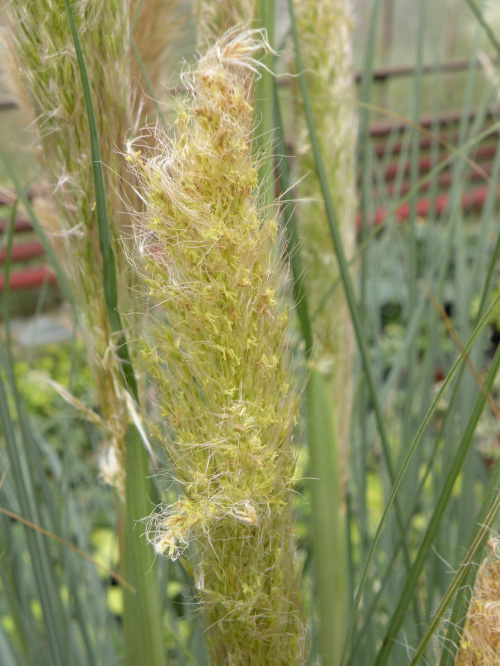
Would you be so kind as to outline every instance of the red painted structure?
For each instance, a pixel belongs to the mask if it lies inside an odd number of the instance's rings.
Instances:
[[[409,126],[391,121],[374,123],[370,128],[370,135],[373,142],[372,153],[379,169],[377,174],[372,174],[373,194],[377,196],[376,185],[383,179],[385,197],[381,199],[383,205],[375,204],[375,211],[367,222],[369,226],[382,224],[391,217],[401,222],[409,219],[414,205],[417,216],[424,218],[432,215],[436,219],[447,212],[449,200],[448,190],[453,186],[453,173],[448,163],[433,179],[433,187],[438,196],[426,197],[420,194],[431,189],[431,182],[427,180],[418,185],[418,198],[416,203],[406,202],[392,209],[387,203],[388,198],[407,195],[413,186],[409,178],[411,171],[409,157],[402,161],[403,152],[409,148],[402,134]],[[428,132],[421,134],[419,142],[418,179],[428,174],[451,155],[455,159],[460,157],[443,144],[447,142],[455,147],[458,143],[458,125],[465,120],[461,111],[449,111],[440,115],[422,117],[419,124]],[[15,236],[11,257],[10,289],[17,290],[40,286],[48,280],[51,284],[57,282],[53,271],[45,266],[31,266],[29,262],[38,262],[44,253],[43,247],[39,241],[33,239],[28,241],[19,239],[19,235],[34,233],[29,219],[20,214],[15,221],[14,231]],[[497,128],[477,146],[468,150],[468,159],[473,160],[479,168],[468,168],[467,180],[473,187],[462,196],[462,208],[464,212],[480,210],[489,195],[489,189],[484,179],[490,175],[500,133]],[[395,77],[411,76],[415,71],[412,67],[382,68],[372,72],[373,81],[383,82]],[[442,64],[438,67],[431,65],[422,68],[422,73],[463,71],[472,65],[467,60]],[[15,194],[0,190],[0,205],[11,206],[15,200]],[[0,251],[0,293],[5,289],[5,277],[1,265],[5,263],[6,253],[5,248]],[[15,108],[15,103],[7,99],[0,99],[0,110]],[[493,124],[499,112],[492,110],[486,114],[485,122]],[[10,223],[8,218],[0,219],[0,235],[5,233]],[[468,115],[468,122],[475,120],[476,112],[473,108]],[[359,212],[356,219],[357,230],[361,229],[361,215]],[[355,80],[362,80],[359,73]],[[359,188],[362,188],[360,177]]]

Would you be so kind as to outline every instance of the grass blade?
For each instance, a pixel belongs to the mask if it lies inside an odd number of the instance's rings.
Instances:
[[[141,521],[151,513],[150,495],[147,463],[141,438],[137,430],[131,426],[128,431],[126,459],[126,497],[135,499],[126,503],[125,550],[125,573],[137,588],[137,594],[124,589],[124,628],[126,649],[126,662],[129,666],[146,665],[156,665],[165,663],[162,635],[160,626],[161,614],[154,564],[154,552],[144,537]]]
[[[68,19],[75,47],[81,79],[89,127],[89,132],[93,169],[93,173],[96,201],[96,211],[98,223],[99,242],[103,265],[103,286],[110,324],[113,332],[121,334],[117,344],[117,352],[123,363],[122,368],[126,383],[133,397],[138,401],[138,390],[124,334],[118,307],[118,298],[116,268],[116,263],[111,238],[103,171],[97,126],[92,97],[90,84],[70,0],[64,0]]]
[[[469,7],[473,13],[494,47],[497,52],[498,56],[500,56],[500,43],[497,39],[493,31],[489,25],[485,20],[481,11],[473,0],[464,0]]]
[[[322,662],[323,666],[336,666],[340,661],[345,617],[347,606],[347,586],[345,524],[345,514],[341,514],[338,459],[338,444],[332,419],[333,412],[327,385],[322,375],[316,368],[312,368],[307,384],[308,436],[310,459],[311,490],[313,518],[312,522],[317,591],[320,623],[320,643]]]
[[[153,86],[143,62],[143,61],[136,44],[132,36],[131,37],[131,45],[139,68],[148,88],[149,93],[154,103],[156,111],[161,122],[163,127],[167,129],[167,122],[157,98]]]
[[[295,304],[305,345],[305,355],[307,359],[312,355],[313,341],[307,298],[307,292],[305,288],[300,249],[300,240],[298,235],[295,214],[295,202],[281,200],[284,218],[283,222],[287,239],[287,250],[293,277],[293,292]],[[276,135],[276,150],[279,157],[277,167],[281,194],[288,192],[291,185],[287,151],[283,129],[280,104],[276,79],[273,86]]]

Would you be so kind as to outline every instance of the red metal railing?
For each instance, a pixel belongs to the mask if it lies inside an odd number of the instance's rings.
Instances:
[[[373,152],[376,159],[385,162],[382,172],[372,176],[374,183],[382,177],[385,183],[385,195],[390,197],[409,193],[411,185],[408,180],[411,168],[409,162],[399,163],[392,159],[400,157],[406,145],[400,137],[390,145],[387,141],[388,137],[403,133],[409,127],[404,122],[398,123],[391,122],[375,122],[370,128],[370,134],[374,143]],[[18,234],[27,234],[33,231],[30,220],[20,213],[15,221],[16,240],[12,249],[11,259],[14,264],[29,262],[43,257],[43,247],[38,240],[18,241]],[[453,175],[448,166],[435,178],[440,192],[435,198],[419,197],[416,206],[416,214],[424,218],[432,213],[439,217],[448,209],[449,197],[445,190],[453,185]],[[430,115],[422,117],[419,124],[452,144],[458,140],[457,126],[464,118],[462,111],[454,110],[438,115]],[[39,286],[47,281],[52,284],[57,281],[52,269],[42,266],[24,266],[11,271],[9,288],[16,290]],[[495,130],[484,142],[469,153],[469,157],[480,165],[482,171],[471,169],[467,179],[472,183],[476,183],[491,173],[492,161],[496,153],[499,131]],[[430,152],[436,144],[436,138],[423,134],[419,142],[419,149],[423,153],[419,160],[419,175],[426,175],[450,154],[440,143],[438,163]],[[393,210],[378,206],[369,224],[381,225],[390,214],[399,221],[407,220],[411,213],[410,203],[405,203]],[[464,211],[478,210],[483,206],[489,191],[488,186],[481,185],[462,195],[462,207]],[[478,66],[478,62],[462,60],[438,65],[427,65],[421,68],[423,75],[438,71],[448,73],[463,71],[472,66]],[[415,67],[404,67],[378,68],[371,74],[374,81],[383,82],[393,78],[409,76],[415,73]],[[0,190],[0,205],[11,206],[16,198],[13,193]],[[0,111],[17,108],[15,102],[9,99],[0,99]],[[0,234],[5,232],[10,221],[6,218],[0,218]],[[486,121],[492,121],[499,112],[492,108],[486,115]],[[0,293],[5,289],[5,277],[0,269]],[[431,183],[425,182],[419,188],[419,193],[429,189]],[[5,247],[0,253],[0,264],[5,263],[6,253]],[[477,114],[474,108],[466,117],[471,122]],[[358,214],[355,222],[360,229],[362,215]],[[404,179],[396,188],[394,183],[396,177]],[[356,80],[361,81],[361,74],[357,73]]]

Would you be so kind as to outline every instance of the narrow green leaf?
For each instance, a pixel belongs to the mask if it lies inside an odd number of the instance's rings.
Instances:
[[[17,213],[18,205],[17,200],[12,208],[7,233],[6,254],[4,266],[4,287],[3,304],[6,340],[6,350],[9,357],[9,362],[11,366],[13,362],[11,353],[12,349],[10,318],[10,281],[12,253],[15,221]]]
[[[495,34],[490,26],[485,20],[483,14],[479,8],[473,0],[465,0],[467,4],[477,19],[479,23],[484,30],[489,39],[497,52],[497,53],[500,58],[500,42],[496,38]]]
[[[311,356],[313,347],[313,340],[308,307],[307,293],[304,282],[304,274],[301,257],[300,244],[295,213],[295,201],[282,201],[285,233],[287,238],[287,254],[289,258],[293,277],[293,292],[295,304],[305,345],[305,354],[307,359]],[[276,135],[276,152],[280,156],[277,167],[281,192],[287,193],[291,185],[287,151],[283,129],[280,104],[276,79],[273,79],[274,84],[273,88]]]
[[[92,97],[91,89],[81,45],[70,0],[64,0],[68,19],[75,47],[81,79],[85,104],[89,126],[89,131],[93,171],[100,248],[103,266],[103,285],[108,314],[112,331],[120,335],[116,347],[118,355],[122,362],[122,369],[126,383],[133,397],[138,401],[138,389],[125,337],[118,308],[118,300],[116,264],[111,237],[107,206],[107,202],[97,126]]]
[[[142,58],[133,37],[136,26],[143,6],[144,0],[140,0],[137,7],[131,23],[129,36],[132,49],[138,65],[156,109],[159,118],[164,128],[167,128],[167,123],[156,95],[152,84]]]
[[[151,513],[150,499],[151,494],[148,476],[148,465],[147,454],[138,431],[130,425],[127,436],[126,465],[126,494],[127,500],[125,518],[125,575],[136,589],[136,594],[124,589],[124,628],[126,647],[126,662],[128,666],[161,666],[167,662],[162,639],[161,618],[156,570],[154,566],[154,553],[152,547],[148,544],[144,535],[143,519]]]
[[[149,94],[154,104],[159,118],[164,128],[167,128],[167,122],[157,98],[153,86],[143,62],[143,61],[136,44],[132,36],[131,37],[131,44],[133,52],[142,75],[145,81],[148,88]]]
[[[312,507],[313,519],[312,523],[317,594],[319,603],[320,639],[321,654],[323,666],[337,666],[340,662],[347,605],[348,576],[346,559],[345,514],[341,514],[338,456],[338,444],[332,419],[333,411],[327,385],[322,375],[316,368],[312,367],[307,386],[308,430]]]
[[[0,625],[0,653],[2,656],[2,662],[3,666],[20,666],[20,663],[13,650],[12,645],[4,629]]]
[[[137,7],[132,18],[132,20],[130,26],[130,32],[129,34],[131,39],[132,39],[135,31],[140,14],[141,13],[144,2],[144,0],[139,0]]]

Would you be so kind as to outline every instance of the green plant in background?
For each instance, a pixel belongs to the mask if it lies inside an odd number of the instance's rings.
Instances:
[[[304,648],[291,531],[291,495],[295,457],[290,444],[297,408],[297,395],[286,346],[288,315],[275,209],[261,210],[258,200],[257,165],[252,153],[252,109],[247,100],[248,80],[259,68],[254,56],[266,46],[260,32],[230,32],[201,58],[196,70],[182,79],[190,94],[179,109],[175,138],[156,131],[157,149],[151,154],[141,154],[139,142],[129,148],[128,156],[148,210],[137,219],[137,270],[144,280],[153,303],[145,327],[144,361],[149,374],[154,380],[162,423],[153,429],[170,454],[182,493],[177,502],[166,506],[150,520],[150,538],[156,551],[177,559],[193,541],[195,553],[195,583],[200,596],[213,663],[302,664]]]
[[[423,594],[418,594],[417,585],[446,510],[454,506],[451,491],[471,446],[473,434],[485,402],[477,397],[470,382],[457,382],[447,414],[446,428],[425,433],[444,390],[431,402],[429,392],[422,388],[422,374],[426,383],[431,381],[436,344],[429,345],[427,357],[418,364],[408,360],[424,310],[421,297],[418,308],[411,308],[405,345],[394,361],[388,378],[382,377],[376,362],[376,346],[372,344],[370,360],[363,324],[375,322],[378,314],[366,299],[366,284],[377,272],[377,263],[369,263],[373,275],[364,272],[361,294],[362,312],[358,309],[345,257],[338,219],[328,184],[324,159],[319,148],[318,134],[312,118],[312,105],[307,88],[302,77],[301,86],[314,156],[331,234],[335,248],[359,347],[370,404],[360,400],[353,460],[361,473],[353,475],[356,493],[352,498],[355,515],[350,515],[350,563],[354,586],[359,581],[341,659],[342,663],[375,663],[379,666],[390,662],[398,664],[409,655],[414,635],[421,635],[420,612],[431,615],[432,599],[446,590],[438,571],[442,566],[433,561],[426,573],[432,593],[423,585]],[[383,454],[388,477],[386,484],[387,503],[374,537],[366,518],[373,520],[373,508],[366,504],[369,456]],[[450,214],[446,230],[447,237],[433,252],[435,264],[428,258],[426,277],[441,298],[445,275],[449,269],[453,249],[457,248],[457,260],[462,258],[463,238],[455,247],[451,241],[457,218]],[[487,506],[491,508],[488,525],[492,524],[497,508],[493,493],[486,493],[481,511],[473,516],[473,487],[468,483],[461,483],[460,507],[467,507],[467,528],[463,519],[458,527],[459,543],[471,543],[467,532],[475,524],[474,535]],[[403,438],[382,410],[389,405],[388,396],[400,377],[401,370],[411,363],[402,420]],[[481,307],[484,308],[499,247],[497,241],[488,267],[480,264],[480,254],[475,257],[475,284],[480,285]],[[430,515],[415,562],[411,565],[410,555],[411,533],[420,539],[421,533],[418,527],[419,502],[426,499],[424,516]],[[415,468],[422,466],[427,470],[421,482],[400,484],[415,455]],[[446,439],[446,452],[454,464],[442,471],[435,455],[444,431]],[[390,524],[390,532],[385,537],[391,549],[389,558],[385,550],[378,548],[393,502],[397,512]],[[415,408],[409,396],[419,396],[423,398],[415,431],[408,430],[409,416]],[[427,485],[426,494],[421,495],[431,472],[434,483],[445,484],[435,506]],[[396,605],[382,641],[377,633],[377,626],[384,626],[381,608],[392,608],[392,599]],[[459,188],[452,190],[449,209],[457,215],[461,212],[460,192]],[[453,415],[457,413],[457,397],[459,393],[469,401],[462,404],[461,427],[458,431],[450,426],[457,423]],[[361,612],[366,618],[359,628],[356,641],[350,643],[362,596],[364,600]],[[415,663],[421,658],[429,637],[435,629],[435,623],[431,622],[415,658]],[[481,215],[480,239],[484,239],[484,229],[492,213],[488,204]],[[300,41],[292,20],[295,47],[299,68],[303,69]],[[366,56],[368,80],[373,65],[374,43],[370,41]],[[498,352],[488,375],[487,394],[498,368]],[[375,33],[380,2],[376,2],[372,11],[371,30]],[[366,584],[376,564],[378,591]],[[363,150],[370,153],[371,141],[368,132],[361,137]],[[439,545],[455,560],[456,552],[440,538]],[[434,333],[439,325],[439,318],[431,309],[430,316]],[[458,452],[453,446],[452,433],[461,435],[461,444]],[[402,506],[398,502],[403,502],[410,521],[405,527],[402,518]],[[462,287],[467,270],[462,263],[458,280]],[[410,278],[411,292],[416,295],[416,277],[414,272]],[[463,329],[464,340],[472,330],[472,322],[467,322]],[[402,572],[398,556],[402,547],[406,553]],[[479,112],[472,131],[477,131],[484,116]],[[425,24],[423,19],[425,4],[421,3],[420,36]],[[474,474],[473,467],[468,465],[463,472],[472,480]],[[418,163],[418,143],[412,157],[413,169]],[[360,579],[356,573],[356,557],[361,556]],[[410,241],[408,251],[415,262],[414,243]],[[414,208],[410,228],[414,235],[416,213]],[[396,452],[400,473],[395,473],[393,458]],[[451,602],[452,596],[444,595],[443,600],[444,607]],[[416,79],[421,65],[422,52],[420,48]],[[453,367],[443,386],[448,386],[453,373]],[[462,595],[459,593],[455,607],[460,607]],[[413,618],[405,618],[411,605]],[[492,172],[498,177],[498,160]],[[462,164],[458,162],[457,173],[461,172]],[[369,187],[370,172],[364,186]],[[466,119],[468,111],[467,105],[463,111]],[[480,354],[479,344],[473,352]],[[453,538],[457,537],[453,523]],[[398,563],[398,574],[393,566]],[[403,582],[400,587],[397,582],[400,578]],[[365,271],[369,261],[364,261]],[[401,634],[403,623],[405,634]]]

